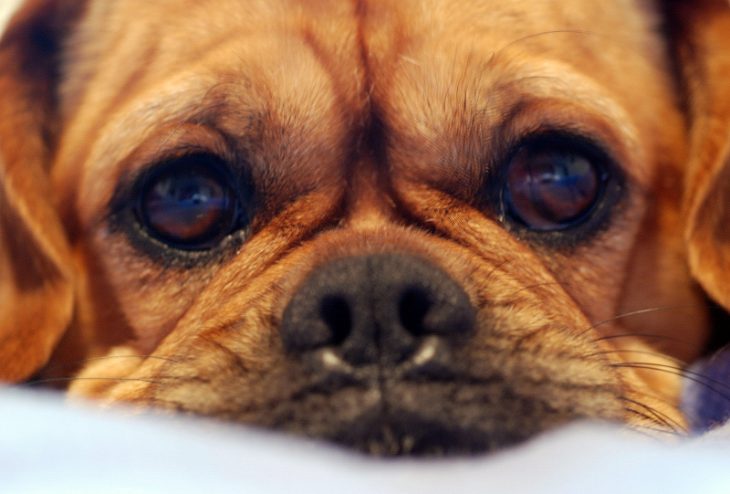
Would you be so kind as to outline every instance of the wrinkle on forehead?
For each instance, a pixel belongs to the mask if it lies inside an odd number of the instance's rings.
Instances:
[[[80,28],[69,41],[64,65],[66,77],[61,92],[64,131],[54,171],[54,180],[69,184],[63,190],[75,190],[83,180],[74,175],[93,166],[93,154],[109,165],[111,155],[117,160],[139,143],[139,135],[152,133],[154,127],[199,111],[192,107],[210,102],[206,95],[222,87],[231,93],[220,97],[230,106],[241,103],[243,107],[232,113],[265,113],[273,108],[292,131],[329,127],[335,137],[362,118],[360,114],[366,100],[357,38],[356,5],[334,0],[305,2],[268,0],[247,2],[218,0],[145,2],[134,0],[94,2]],[[311,122],[308,117],[321,116],[319,124]],[[76,166],[79,162],[88,163],[85,167]],[[63,198],[58,203],[73,203]]]
[[[563,100],[567,106],[583,106],[587,114],[600,115],[642,167],[635,170],[640,182],[649,183],[650,177],[641,150],[667,132],[661,122],[675,123],[678,115],[663,102],[673,102],[673,84],[662,38],[659,33],[660,17],[654,3],[629,0],[598,4],[586,2],[520,2],[429,0],[400,0],[396,2],[370,1],[363,22],[373,106],[388,127],[389,137],[404,134],[418,145],[434,149],[451,142],[461,146],[470,139],[488,144],[495,130],[522,98],[533,100]],[[667,125],[671,130],[681,126]]]
[[[64,120],[70,120],[89,92],[89,88],[98,83],[103,74],[113,73],[117,79],[164,77],[167,71],[179,70],[181,66],[197,62],[210,51],[218,49],[220,45],[237,41],[243,46],[252,38],[273,38],[288,39],[294,48],[306,42],[307,35],[312,32],[338,46],[330,46],[332,53],[353,59],[348,53],[357,35],[356,14],[356,2],[346,2],[335,0],[311,0],[304,2],[293,0],[159,0],[152,2],[141,0],[92,1],[87,15],[67,44],[64,66],[65,81],[61,89]],[[228,62],[234,68],[239,62],[234,49]],[[117,81],[104,81],[113,85],[109,90],[122,88]],[[277,59],[266,59],[272,65],[281,64]],[[95,93],[104,93],[96,86]]]
[[[358,51],[366,56],[366,64],[353,70],[352,76],[360,79],[349,87],[361,94],[351,96],[359,100],[367,99],[373,79],[384,80],[383,72],[391,72],[398,67],[390,61],[411,62],[433,55],[464,52],[479,46],[483,57],[495,56],[507,48],[527,45],[532,53],[592,64],[600,71],[603,57],[616,61],[615,51],[633,51],[646,62],[658,61],[655,51],[660,49],[649,34],[657,20],[650,14],[649,2],[620,0],[609,5],[580,2],[513,2],[444,0],[354,0],[347,2],[336,0],[311,0],[304,2],[293,0],[160,0],[153,2],[138,0],[92,1],[87,17],[74,37],[69,41],[66,60],[66,82],[62,89],[65,116],[74,115],[96,74],[113,71],[120,80],[162,77],[167,71],[200,58],[204,53],[236,38],[245,45],[248,36],[289,36],[294,44],[320,38],[313,46],[329,44],[329,65],[357,64]],[[119,92],[127,88],[118,85],[108,90]],[[232,56],[230,63],[234,66],[238,61]],[[591,33],[595,39],[582,39]]]
[[[212,53],[227,53],[216,58],[217,69],[241,77],[241,84],[229,85],[234,91],[246,91],[245,79],[254,77],[242,62],[247,47],[264,39],[277,40],[278,51],[261,50],[258,55],[271,73],[277,72],[271,91],[291,92],[291,102],[325,101],[305,93],[313,87],[299,84],[288,60],[270,55],[307,49],[316,59],[317,70],[324,71],[333,82],[321,91],[331,91],[343,115],[342,124],[352,126],[351,132],[368,132],[368,125],[391,113],[396,119],[404,107],[416,112],[439,106],[440,110],[411,120],[424,131],[460,112],[467,122],[470,115],[499,114],[505,111],[489,107],[490,85],[500,81],[493,73],[520,64],[521,71],[507,71],[500,77],[513,77],[516,87],[536,93],[564,93],[567,79],[584,92],[580,96],[620,125],[626,136],[635,135],[641,121],[657,120],[649,105],[640,104],[643,93],[669,91],[660,85],[640,92],[630,85],[634,79],[657,81],[663,58],[655,55],[662,45],[652,30],[656,21],[645,1],[622,0],[609,4],[590,5],[585,2],[513,2],[442,0],[314,0],[303,2],[292,0],[161,0],[154,2],[139,0],[93,1],[88,16],[68,45],[65,83],[62,89],[63,115],[77,127],[67,141],[84,142],[116,112],[116,104],[186,68],[190,70]],[[178,96],[181,106],[191,99],[182,86]],[[592,88],[601,89],[604,97],[592,99]],[[408,94],[420,86],[419,94]]]

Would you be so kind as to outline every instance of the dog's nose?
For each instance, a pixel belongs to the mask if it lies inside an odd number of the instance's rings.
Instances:
[[[282,320],[281,333],[286,350],[300,355],[328,348],[338,358],[353,366],[375,364],[394,366],[415,359],[414,355],[420,354],[419,363],[432,351],[419,351],[427,340],[458,340],[467,337],[473,331],[475,323],[475,310],[463,289],[445,272],[423,259],[403,254],[380,254],[343,258],[328,263],[311,274],[299,288],[286,308]]]

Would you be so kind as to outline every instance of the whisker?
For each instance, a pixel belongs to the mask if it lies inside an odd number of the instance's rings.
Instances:
[[[33,380],[23,383],[23,386],[33,386],[41,384],[60,383],[64,383],[78,381],[105,381],[128,382],[143,382],[151,384],[159,384],[166,380],[171,380],[182,379],[181,377],[173,376],[157,376],[154,378],[129,378],[107,377],[64,377],[46,378]]]
[[[659,364],[644,362],[629,362],[610,365],[615,368],[632,368],[667,373],[679,376],[703,386],[726,400],[730,401],[730,394],[725,394],[722,390],[730,392],[730,387],[725,383],[696,372],[665,364]]]
[[[646,53],[635,50],[635,44],[630,34],[612,32],[611,34],[587,30],[573,29],[555,29],[530,34],[514,39],[495,50],[490,56],[489,63],[495,63],[495,60],[502,56],[510,47],[544,36],[567,35],[574,35],[600,38],[601,43],[610,43],[610,45],[619,48],[633,56],[638,56],[642,58],[647,58]],[[648,59],[649,62],[648,67],[653,70],[658,72],[663,70],[655,64],[653,59]]]
[[[687,432],[687,428],[683,425],[664,413],[651,406],[640,401],[625,397],[621,397],[621,400],[641,408],[654,417],[659,421],[674,432]]]
[[[619,349],[614,349],[610,350],[599,351],[588,354],[585,355],[585,358],[590,358],[603,355],[618,354],[633,354],[651,356],[669,360],[678,365],[684,365],[684,362],[676,358],[663,354],[659,352],[655,352],[643,350]]]
[[[152,354],[134,354],[130,355],[112,355],[96,357],[92,357],[75,363],[82,364],[94,361],[113,359],[135,358],[142,359],[157,360],[170,362],[175,363],[181,363],[181,361],[172,358],[159,356]]]
[[[682,343],[687,341],[678,338],[666,335],[662,335],[650,333],[644,333],[636,332],[634,333],[629,333],[615,334],[604,336],[599,337],[594,339],[593,342],[598,342],[616,339],[625,338],[634,338],[639,337],[645,339],[654,339]]]
[[[635,429],[637,433],[642,433],[642,431],[648,431],[667,435],[678,436],[677,432],[673,430],[667,430],[666,425],[659,421],[653,416],[639,410],[637,410],[628,406],[624,406],[624,410],[652,423],[662,428],[652,427],[646,425],[642,425]],[[644,433],[648,438],[651,435]]]
[[[51,372],[64,368],[81,368],[87,364],[98,361],[118,359],[129,359],[152,360],[164,361],[178,364],[183,361],[167,357],[163,357],[152,354],[131,354],[129,355],[111,355],[95,357],[92,357],[61,364],[59,363],[52,364],[46,367],[46,372]]]
[[[534,33],[517,38],[511,41],[497,49],[492,56],[492,58],[498,57],[509,48],[520,43],[544,36],[559,34],[572,34],[585,35],[602,36],[597,33],[592,31],[582,30],[560,29],[562,30],[553,30]]]
[[[578,336],[582,336],[588,332],[607,324],[628,318],[665,311],[676,310],[683,308],[687,308],[688,306],[659,306],[655,307],[640,309],[631,311],[616,315],[610,318],[599,321],[590,326],[582,333]]]

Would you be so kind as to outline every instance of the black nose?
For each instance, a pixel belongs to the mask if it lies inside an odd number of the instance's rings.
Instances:
[[[432,336],[445,340],[462,339],[473,331],[475,320],[475,311],[463,289],[443,271],[430,263],[417,257],[399,254],[380,254],[345,258],[328,263],[311,274],[300,287],[285,310],[281,330],[284,345],[289,352],[302,354],[328,348],[350,365],[359,366],[377,363],[392,366],[409,360],[421,347],[426,338]]]

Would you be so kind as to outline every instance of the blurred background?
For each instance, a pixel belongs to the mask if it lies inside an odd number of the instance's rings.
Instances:
[[[0,0],[0,28],[4,26],[7,19],[19,3],[19,0]]]

